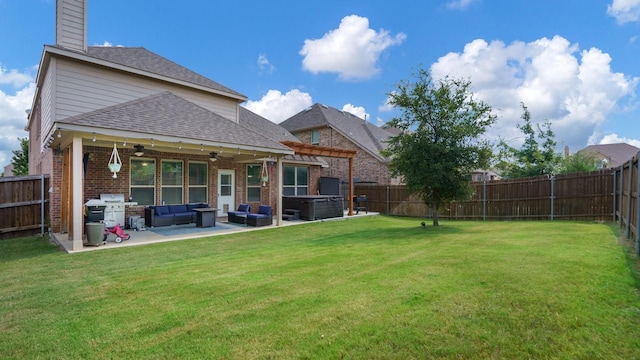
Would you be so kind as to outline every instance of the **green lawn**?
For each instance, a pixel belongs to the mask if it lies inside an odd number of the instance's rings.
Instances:
[[[617,227],[604,224],[573,222],[441,222],[440,228],[420,227],[421,220],[381,216],[338,221],[322,222],[231,235],[67,255],[40,238],[0,241],[0,359],[142,359],[208,358],[225,359],[395,359],[430,358],[457,359],[640,359],[640,300],[635,264],[618,240]]]

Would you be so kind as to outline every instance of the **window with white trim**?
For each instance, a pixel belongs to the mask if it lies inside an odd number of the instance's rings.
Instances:
[[[188,203],[208,203],[208,166],[206,162],[188,162]]]
[[[155,183],[156,171],[155,160],[151,159],[137,158],[130,158],[130,195],[133,201],[137,202],[140,205],[155,205]]]
[[[247,202],[261,202],[261,177],[262,165],[247,165],[247,179],[246,183],[247,189]]]
[[[175,160],[161,160],[161,201],[165,204],[183,204],[183,162]]]
[[[283,168],[283,195],[293,196],[302,195],[308,195],[309,173],[309,167],[285,166]]]
[[[314,145],[319,145],[320,141],[320,131],[316,129],[311,131],[311,144]]]

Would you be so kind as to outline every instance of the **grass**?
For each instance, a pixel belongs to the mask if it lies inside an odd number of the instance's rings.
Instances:
[[[0,241],[0,357],[4,359],[99,359],[103,358],[134,359],[212,358],[223,359],[395,359],[430,358],[455,359],[640,359],[640,299],[634,261],[618,241],[617,228],[605,224],[569,222],[442,222],[440,228],[421,228],[420,220],[385,216],[316,223],[216,237],[67,255],[40,238]]]

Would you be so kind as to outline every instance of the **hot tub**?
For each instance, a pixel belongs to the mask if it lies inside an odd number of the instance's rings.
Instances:
[[[295,209],[300,211],[300,218],[306,220],[315,220],[338,217],[344,217],[343,204],[344,198],[340,195],[307,195],[305,196],[283,196],[282,202],[283,204],[283,209]]]

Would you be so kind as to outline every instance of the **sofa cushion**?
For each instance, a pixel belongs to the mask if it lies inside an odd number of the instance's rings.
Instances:
[[[201,208],[209,208],[209,204],[207,203],[200,203],[198,207]]]
[[[186,205],[188,211],[193,211],[195,209],[200,208],[201,204],[199,203],[191,203]]]
[[[169,213],[169,210],[167,206],[156,206],[155,209],[155,214],[158,215],[164,215]]]
[[[271,215],[256,213],[255,214],[251,213],[252,214],[248,214],[247,217],[252,218],[267,218],[271,216]]]
[[[187,208],[187,206],[183,204],[179,204],[181,205],[169,205],[169,212],[174,213],[184,213],[189,211]]]
[[[248,204],[240,204],[238,207],[237,211],[240,212],[249,212],[250,210],[250,205]]]

